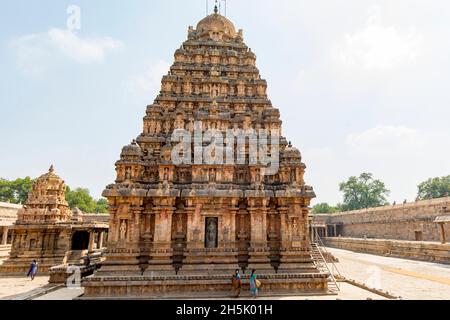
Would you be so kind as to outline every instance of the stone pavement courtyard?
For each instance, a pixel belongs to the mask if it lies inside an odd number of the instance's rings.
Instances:
[[[363,283],[369,287],[386,291],[395,296],[400,296],[404,299],[423,300],[435,299],[440,300],[450,300],[450,265],[394,258],[354,252],[345,250],[331,248],[327,248],[340,262],[336,264],[342,275],[348,279],[355,280],[360,283]]]
[[[399,296],[403,299],[413,299],[426,300],[431,299],[450,300],[450,265],[432,263],[358,253],[340,249],[328,248],[339,260],[336,265],[344,277],[364,284],[368,287],[378,289],[384,292],[388,292],[394,296]],[[341,291],[339,295],[321,296],[295,296],[273,297],[259,297],[260,300],[272,299],[279,300],[346,300],[387,299],[377,294],[350,284],[340,282]],[[44,289],[49,278],[44,276],[31,281],[25,277],[0,277],[0,299],[10,298],[18,295],[23,296],[28,292],[36,292],[36,289]],[[82,295],[84,289],[75,289],[62,288],[39,296],[35,300],[70,300]]]
[[[48,284],[49,278],[48,276],[37,276],[33,281],[25,276],[18,276],[4,277],[0,275],[0,299],[4,299],[7,297],[24,294],[43,287]]]

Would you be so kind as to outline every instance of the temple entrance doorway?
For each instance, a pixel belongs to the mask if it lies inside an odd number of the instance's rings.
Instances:
[[[73,234],[72,239],[72,250],[87,250],[89,246],[89,233],[86,231],[77,231]]]

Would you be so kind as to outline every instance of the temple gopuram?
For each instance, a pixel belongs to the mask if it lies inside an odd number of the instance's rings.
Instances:
[[[86,299],[131,297],[135,298],[170,297],[195,292],[195,296],[229,293],[231,276],[236,268],[243,271],[245,284],[251,269],[255,269],[267,293],[327,293],[327,275],[318,271],[311,257],[308,229],[309,202],[315,197],[313,188],[304,183],[305,168],[300,152],[281,136],[280,112],[271,103],[267,95],[267,82],[261,78],[256,62],[256,56],[244,42],[242,30],[237,31],[231,21],[216,11],[199,22],[196,28],[188,27],[188,38],[175,53],[175,60],[167,75],[163,76],[161,90],[153,104],[147,107],[142,134],[122,150],[120,159],[116,164],[117,180],[102,193],[108,199],[110,215],[110,232],[107,257],[100,270],[83,281]],[[200,122],[203,131],[212,130],[223,134],[227,131],[265,130],[278,136],[277,157],[280,169],[270,175],[266,174],[266,166],[248,160],[253,156],[251,147],[238,148],[245,157],[244,164],[234,161],[219,163],[196,162],[195,142],[180,149],[191,162],[180,163],[174,160],[175,149],[174,134],[179,131],[195,134]],[[199,143],[201,148],[206,145],[204,140]],[[270,142],[268,154],[273,150]]]
[[[108,224],[104,222],[100,216],[85,215],[78,209],[71,210],[65,198],[66,184],[55,172],[52,165],[48,172],[36,179],[24,205],[17,213],[17,221],[10,227],[11,241],[11,251],[9,257],[0,267],[0,274],[17,274],[26,275],[33,260],[38,261],[40,274],[50,274],[50,282],[64,282],[68,275],[66,271],[68,266],[79,266],[81,274],[86,275],[94,271],[96,263],[102,262],[104,249],[108,232]]]

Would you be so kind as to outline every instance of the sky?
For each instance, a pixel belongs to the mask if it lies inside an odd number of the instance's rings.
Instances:
[[[450,175],[450,2],[443,0],[244,0],[228,0],[227,16],[238,29],[244,29],[244,41],[258,57],[257,64],[263,78],[268,81],[268,93],[274,107],[280,110],[283,123],[283,133],[301,152],[306,166],[306,183],[314,187],[317,197],[313,203],[326,202],[333,204],[343,201],[338,185],[349,177],[370,171],[391,190],[389,201],[415,200],[419,183],[429,178]],[[205,0],[101,0],[41,1],[17,0],[2,2],[0,13],[0,177],[11,179],[28,176],[37,177],[54,165],[57,173],[73,188],[86,187],[97,199],[105,187],[115,180],[114,164],[119,158],[121,148],[140,134],[146,106],[152,103],[159,91],[161,78],[172,64],[174,51],[187,39],[188,26],[195,26],[206,14]]]

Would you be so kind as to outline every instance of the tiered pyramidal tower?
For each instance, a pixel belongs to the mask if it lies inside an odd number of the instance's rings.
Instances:
[[[84,257],[95,252],[101,254],[103,246],[103,240],[98,241],[97,238],[103,238],[107,233],[108,227],[106,223],[84,221],[82,215],[76,215],[80,210],[71,211],[65,197],[66,184],[56,173],[52,165],[49,171],[36,179],[24,205],[17,213],[17,220],[11,229],[12,241],[10,257],[0,267],[0,274],[13,274],[17,273],[26,274],[32,261],[36,260],[39,265],[39,273],[44,274],[51,273],[50,267],[84,264]],[[66,277],[64,269],[62,276],[57,282],[63,282]],[[91,267],[90,274],[95,266],[84,265],[83,273],[87,267]],[[52,276],[60,277],[59,273],[51,276],[50,281],[56,281]],[[94,251],[94,240],[98,245]]]
[[[310,200],[315,196],[312,187],[306,185],[303,178],[305,169],[300,152],[281,136],[281,123],[279,110],[273,107],[267,95],[267,82],[262,79],[256,65],[256,56],[244,42],[242,29],[237,32],[232,22],[216,11],[198,23],[197,28],[189,27],[188,38],[175,53],[175,61],[168,74],[163,77],[161,91],[153,104],[147,107],[143,132],[132,144],[123,148],[120,160],[116,163],[117,181],[106,188],[103,195],[108,198],[110,213],[110,233],[107,260],[99,272],[85,282],[85,297],[131,295],[140,296],[157,292],[192,290],[229,290],[229,276],[236,269],[256,269],[262,277],[267,276],[266,287],[274,289],[326,290],[326,275],[320,274],[313,264],[309,250],[308,217]],[[267,149],[263,149],[276,165],[276,170],[267,176],[267,164],[251,161],[263,140],[259,134],[263,128],[269,136]],[[206,161],[204,156],[217,141],[204,133],[209,130],[220,133],[228,143],[228,149],[214,149],[211,153],[216,161]],[[228,142],[226,132],[247,134],[253,130],[259,135],[249,138],[245,146],[239,145],[238,139]],[[179,140],[173,138],[178,131],[193,137],[181,149]],[[155,277],[165,277],[169,282],[162,286]],[[233,147],[236,151],[230,159],[224,155]],[[257,150],[250,147],[251,141],[259,143]],[[217,161],[216,155],[223,152],[223,161]],[[244,161],[237,161],[238,154],[245,154]],[[185,161],[181,163],[176,159],[181,153]],[[212,276],[222,276],[224,280],[213,280]],[[204,135],[200,141],[195,137],[199,132]],[[276,146],[270,137],[277,137]]]

